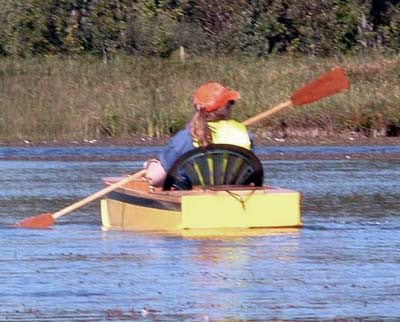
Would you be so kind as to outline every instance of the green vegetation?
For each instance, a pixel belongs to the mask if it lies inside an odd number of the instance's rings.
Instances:
[[[279,56],[266,59],[257,58],[187,57],[184,64],[173,54],[170,59],[148,58],[134,58],[130,56],[119,56],[106,64],[101,60],[90,57],[73,58],[40,57],[26,59],[4,58],[0,60],[0,140],[77,140],[107,137],[126,137],[137,135],[161,136],[175,132],[182,127],[192,114],[191,94],[197,86],[206,81],[217,80],[241,92],[242,98],[235,107],[234,116],[242,121],[287,99],[299,87],[335,66],[339,65],[344,67],[352,85],[350,90],[318,102],[279,113],[257,125],[254,130],[262,135],[268,131],[285,129],[291,135],[296,135],[296,131],[316,129],[332,134],[348,131],[361,131],[367,135],[378,133],[395,135],[400,125],[400,61],[397,56],[344,56],[329,58]]]
[[[281,113],[257,126],[256,132],[266,135],[267,129],[282,132],[286,135],[297,135],[306,129],[314,129],[330,134],[346,131],[359,131],[369,135],[399,135],[400,120],[399,99],[400,4],[398,0],[235,0],[24,0],[0,0],[0,140],[76,140],[106,137],[126,137],[137,134],[161,137],[175,132],[183,126],[192,113],[191,95],[194,89],[203,82],[216,80],[240,91],[243,97],[235,110],[237,118],[243,120],[287,99],[294,90],[336,65],[345,67],[352,84],[352,90],[308,106]],[[185,49],[185,58],[181,54],[181,48]]]
[[[27,57],[33,55],[77,55],[88,54],[101,56],[105,60],[122,53],[131,55],[168,57],[182,45],[192,53],[200,55],[219,54],[236,54],[263,57],[278,53],[297,53],[316,56],[338,54],[380,48],[389,51],[398,52],[400,48],[400,4],[397,0],[236,0],[43,0],[0,0],[0,55]]]

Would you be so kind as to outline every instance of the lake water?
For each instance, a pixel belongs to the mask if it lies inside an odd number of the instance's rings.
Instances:
[[[47,211],[54,212],[101,189],[101,177],[116,176],[140,169],[142,161],[81,161],[31,160],[32,156],[44,157],[56,154],[60,156],[104,154],[118,156],[131,153],[155,154],[159,148],[2,148],[0,153],[0,321],[212,321],[333,320],[400,321],[400,160],[327,160],[263,161],[267,184],[295,189],[302,192],[302,216],[305,228],[286,231],[273,230],[238,236],[181,236],[128,232],[102,232],[100,226],[99,203],[95,202],[57,220],[53,228],[44,230],[13,229],[8,227],[20,220]],[[345,147],[297,147],[295,152],[342,153],[353,153]],[[391,152],[399,147],[365,147],[379,153]]]

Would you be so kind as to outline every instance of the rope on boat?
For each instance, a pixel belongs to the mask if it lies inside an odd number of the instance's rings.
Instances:
[[[246,203],[254,193],[257,190],[252,190],[250,194],[246,195],[245,199],[241,194],[235,193],[229,190],[223,190],[226,192],[232,197],[236,200],[240,202],[242,206],[243,211],[244,210],[246,209],[245,206]]]

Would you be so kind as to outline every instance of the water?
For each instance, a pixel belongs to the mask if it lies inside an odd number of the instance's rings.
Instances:
[[[88,158],[100,158],[105,159],[109,158],[113,159],[134,156],[139,157],[151,154],[157,154],[161,151],[161,147],[128,147],[122,146],[108,147],[96,146],[82,147],[79,146],[75,147],[0,147],[0,160],[37,158],[48,159],[53,159],[71,157],[83,159]],[[293,153],[301,154],[306,153],[345,154],[349,154],[362,153],[366,154],[371,153],[378,153],[382,155],[393,153],[400,153],[400,145],[397,146],[390,145],[386,146],[288,146],[282,147],[278,146],[256,147],[254,151],[258,154],[280,154],[284,153],[288,154]]]
[[[247,236],[228,236],[190,237],[128,232],[101,232],[97,201],[59,219],[53,229],[41,230],[12,229],[7,226],[22,219],[47,211],[56,211],[102,188],[101,177],[119,175],[140,169],[142,161],[41,161],[17,158],[12,154],[0,161],[0,265],[0,321],[223,321],[320,320],[344,319],[349,320],[400,320],[400,258],[400,160],[323,160],[263,161],[267,184],[295,189],[303,192],[302,208],[304,228],[290,231],[268,231]],[[90,155],[95,150],[82,148],[78,151],[58,148],[60,156],[75,153]],[[40,157],[50,152],[24,149],[26,158],[34,154]],[[101,148],[99,152],[120,155],[113,149]],[[157,153],[153,148],[146,148],[143,155]],[[119,153],[133,153],[129,148]],[[6,148],[0,148],[0,157],[4,153]]]

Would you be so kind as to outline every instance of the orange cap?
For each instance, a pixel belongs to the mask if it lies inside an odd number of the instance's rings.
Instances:
[[[225,88],[224,86],[216,82],[210,82],[202,85],[196,90],[193,96],[193,101],[196,107],[203,107],[206,112],[212,112],[226,105],[230,101],[237,101],[240,97],[240,93],[236,91]]]

